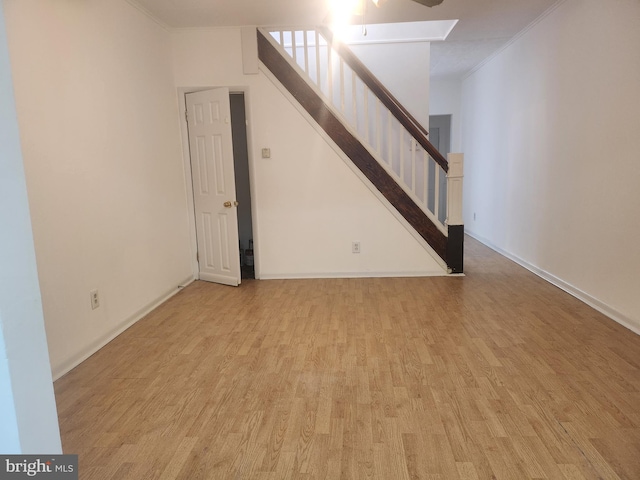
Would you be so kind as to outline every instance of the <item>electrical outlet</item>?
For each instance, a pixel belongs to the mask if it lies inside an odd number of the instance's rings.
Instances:
[[[99,294],[97,289],[90,291],[90,298],[91,306],[92,310],[93,310],[97,309],[100,305]]]
[[[361,250],[360,246],[360,242],[352,242],[352,253],[357,254],[359,254]]]

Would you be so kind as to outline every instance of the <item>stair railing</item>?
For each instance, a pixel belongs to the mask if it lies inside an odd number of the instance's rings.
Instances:
[[[447,183],[446,178],[449,167],[447,161],[427,139],[427,132],[413,116],[405,109],[348,48],[334,39],[330,31],[326,29],[268,29],[265,36],[304,75],[324,98],[326,103],[361,140],[370,152],[420,208],[433,222],[440,231],[447,235]]]

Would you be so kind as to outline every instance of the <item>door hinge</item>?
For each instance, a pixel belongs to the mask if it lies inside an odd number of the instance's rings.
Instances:
[[[185,119],[188,124],[189,119],[188,112],[188,110],[185,110]]]
[[[197,252],[196,255],[196,260],[199,264],[199,252]]]

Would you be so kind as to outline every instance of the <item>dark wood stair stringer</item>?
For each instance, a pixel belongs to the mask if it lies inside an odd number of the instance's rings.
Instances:
[[[262,33],[258,29],[258,55],[260,60],[349,158],[364,175],[444,261],[447,262],[447,238],[394,180],[362,144],[341,122],[319,96],[287,61]]]

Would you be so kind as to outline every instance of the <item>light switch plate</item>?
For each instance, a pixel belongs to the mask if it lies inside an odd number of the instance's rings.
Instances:
[[[262,158],[271,158],[271,152],[270,148],[262,148]]]

